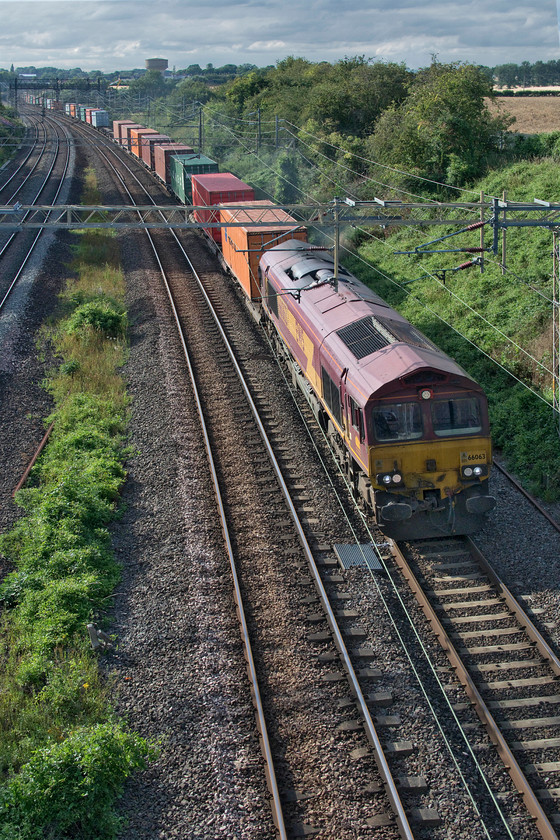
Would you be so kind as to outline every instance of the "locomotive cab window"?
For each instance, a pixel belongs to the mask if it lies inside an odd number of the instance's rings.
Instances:
[[[434,433],[438,436],[447,436],[480,433],[482,426],[479,400],[475,397],[434,401],[431,405],[431,414]]]
[[[423,434],[423,429],[420,404],[416,402],[405,402],[375,406],[372,413],[373,427],[377,441],[411,440],[420,438]]]

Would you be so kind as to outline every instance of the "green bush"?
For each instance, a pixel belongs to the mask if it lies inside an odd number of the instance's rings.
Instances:
[[[148,760],[155,756],[155,751],[143,738],[124,732],[118,725],[107,723],[91,727],[78,728],[60,743],[55,743],[36,751],[16,776],[12,776],[0,791],[0,840],[72,840],[108,840],[115,837],[121,823],[112,808],[115,798],[121,794],[124,782],[133,771],[145,768]]]
[[[114,302],[105,299],[90,301],[77,307],[67,321],[65,328],[70,335],[82,332],[88,327],[103,334],[107,337],[114,338],[122,337],[126,334],[127,324],[126,314]]]

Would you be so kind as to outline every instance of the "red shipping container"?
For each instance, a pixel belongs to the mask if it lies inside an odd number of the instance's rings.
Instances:
[[[195,153],[191,147],[177,143],[170,144],[156,145],[154,148],[154,164],[155,171],[159,178],[166,184],[170,184],[171,181],[169,163],[169,158],[174,154],[186,154]]]
[[[154,170],[154,145],[170,144],[172,142],[170,136],[155,133],[157,134],[153,134],[147,135],[141,149],[141,156],[143,161],[150,169]]]
[[[202,208],[214,206],[223,203],[239,203],[249,201],[254,201],[254,192],[252,188],[231,173],[206,173],[204,174],[193,174],[191,178],[192,188],[192,198],[193,206]],[[220,220],[220,209],[214,210],[198,209],[193,212],[197,221],[207,223]],[[211,226],[205,230],[217,243],[221,243],[221,228]]]
[[[90,124],[93,124],[93,118],[92,116],[94,112],[97,112],[103,110],[98,108],[93,108],[91,109],[87,109],[86,112],[86,122]]]
[[[113,135],[115,140],[119,143],[121,143],[121,128],[125,125],[132,125],[135,123],[131,120],[114,120],[112,124],[113,126]]]

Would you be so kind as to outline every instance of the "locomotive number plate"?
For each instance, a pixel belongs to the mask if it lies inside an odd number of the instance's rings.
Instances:
[[[480,452],[460,452],[460,459],[461,465],[482,463],[486,463],[487,459],[487,453],[484,451]]]

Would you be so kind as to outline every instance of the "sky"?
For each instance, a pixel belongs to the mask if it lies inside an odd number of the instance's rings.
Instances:
[[[489,66],[560,59],[557,0],[359,0],[193,0],[5,0],[0,0],[0,69],[29,66],[109,71],[143,68],[146,58],[167,58],[170,68],[182,69],[192,65],[253,64],[262,68],[290,56],[331,63],[346,57],[363,56],[370,59],[403,63],[412,70],[429,65],[434,55],[441,62],[465,61]]]

